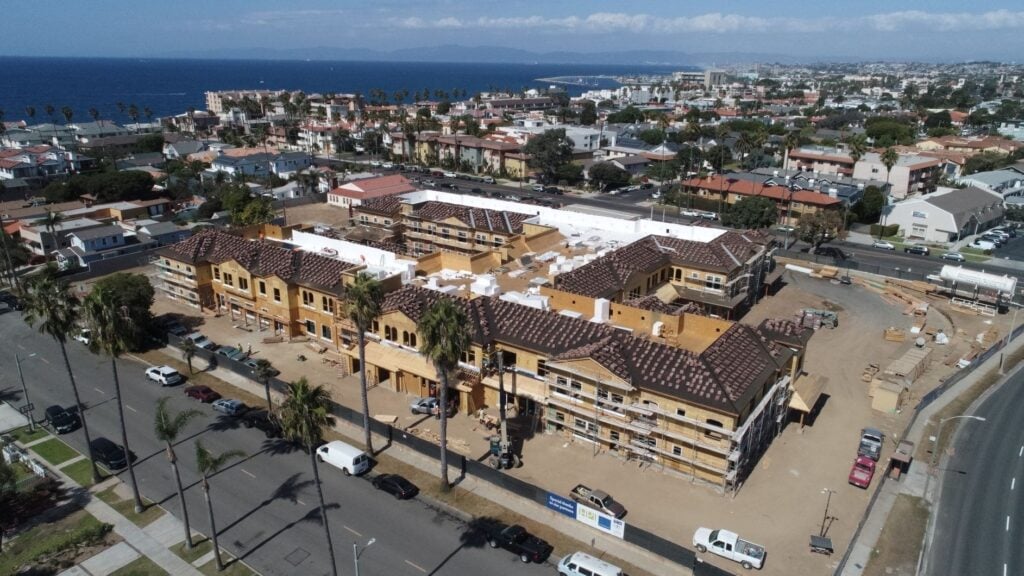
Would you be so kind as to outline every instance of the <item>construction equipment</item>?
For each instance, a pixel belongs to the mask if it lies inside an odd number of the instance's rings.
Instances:
[[[822,327],[835,328],[838,326],[838,315],[834,312],[827,310],[807,308],[802,310],[803,317],[812,316],[818,318]]]

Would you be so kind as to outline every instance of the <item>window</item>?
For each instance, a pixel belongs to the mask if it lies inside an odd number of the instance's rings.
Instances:
[[[302,297],[303,305],[307,307],[314,307],[314,294],[308,291],[304,290],[302,292]]]
[[[391,341],[398,341],[398,332],[397,328],[394,328],[388,325],[385,325],[384,330],[384,339]]]
[[[672,454],[676,456],[681,456],[682,454],[682,448],[677,445],[672,447]]]
[[[582,386],[580,382],[573,380],[569,381],[569,385],[572,391],[573,391],[572,396],[577,399],[581,394],[582,390]]]
[[[323,295],[322,300],[322,308],[324,312],[332,313],[333,315],[335,307],[334,303],[334,299]]]
[[[481,234],[477,233],[475,238],[478,243],[483,243],[487,242],[487,237],[485,234]]]
[[[684,409],[678,408],[676,410],[676,415],[680,417],[685,417],[686,412]]]
[[[241,276],[238,280],[238,288],[241,290],[248,290],[248,278],[241,278]]]
[[[280,291],[278,288],[274,288],[273,291],[273,297],[276,302],[281,302],[281,296]]]
[[[321,325],[321,338],[327,340],[331,340],[331,328],[327,325]]]
[[[380,329],[379,321],[375,320],[373,320],[372,325],[372,329],[371,327],[372,332],[377,333],[381,330]]]
[[[225,273],[223,275],[223,282],[224,284],[229,286],[233,286],[233,279],[231,274]]]
[[[493,243],[496,246],[500,246],[504,244],[504,238],[495,236]]]
[[[708,289],[720,290],[722,287],[722,278],[718,276],[706,275],[705,286]]]
[[[543,377],[547,375],[548,371],[546,365],[546,361],[540,358],[537,363],[537,375]]]
[[[717,431],[709,430],[705,430],[705,436],[709,438],[716,439],[722,439],[723,435]],[[713,426],[722,427],[722,422],[712,419],[707,419],[706,422],[708,425]]]
[[[476,357],[476,352],[471,348],[464,351],[461,358],[463,362],[468,364],[475,365]]]
[[[640,287],[637,287],[632,289],[629,293],[629,299],[635,299],[640,297]]]
[[[561,412],[555,412],[555,420],[559,422],[564,422],[565,420],[565,413]]]
[[[417,337],[415,332],[411,332],[413,333],[410,333],[410,346],[415,348],[417,345]]]
[[[266,295],[266,283],[263,281],[259,281],[258,284],[258,289],[260,294],[264,296]]]
[[[609,432],[609,438],[614,442],[619,442],[620,440],[620,435],[618,431],[613,430]]]
[[[311,320],[307,320],[305,323],[305,326],[307,334],[315,335],[316,333],[315,327],[315,323]]]

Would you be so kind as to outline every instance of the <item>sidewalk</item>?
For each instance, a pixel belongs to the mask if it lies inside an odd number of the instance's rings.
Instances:
[[[899,493],[924,498],[934,506],[941,483],[941,478],[930,483],[928,494],[924,493],[929,463],[915,458],[912,462],[908,475],[898,482],[885,478],[876,502],[869,511],[863,527],[855,540],[849,544],[850,554],[840,576],[860,576],[868,564]],[[921,410],[905,438],[919,446],[921,442],[929,442],[929,438],[923,438],[924,430],[933,416],[966,391],[991,370],[998,369],[1001,355],[994,354],[988,360],[930,404]],[[1011,343],[1002,353],[1008,355],[1024,348],[1024,338],[1019,338],[1017,342]],[[998,386],[1007,378],[1008,374],[993,386]],[[985,392],[975,403],[986,397],[989,392]],[[932,526],[930,519],[928,525]]]

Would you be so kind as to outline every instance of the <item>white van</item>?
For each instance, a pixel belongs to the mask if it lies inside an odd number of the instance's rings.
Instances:
[[[341,441],[331,441],[317,448],[317,459],[321,462],[325,462],[341,469],[346,476],[363,474],[369,467],[369,457],[362,450]]]
[[[576,552],[563,558],[558,565],[558,573],[562,576],[625,576],[620,568],[583,552]]]

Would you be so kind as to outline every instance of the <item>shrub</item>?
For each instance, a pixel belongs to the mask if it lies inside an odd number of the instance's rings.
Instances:
[[[899,230],[898,224],[892,224],[883,226],[879,224],[872,224],[870,227],[870,234],[874,237],[889,237],[897,235]]]

